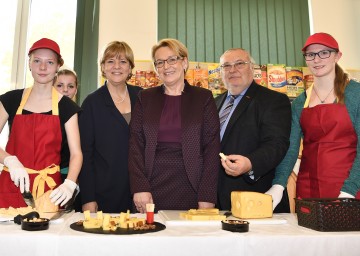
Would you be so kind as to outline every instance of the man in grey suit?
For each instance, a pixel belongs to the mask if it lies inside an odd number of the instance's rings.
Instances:
[[[288,149],[291,124],[291,107],[289,99],[286,95],[266,88],[255,83],[253,79],[253,72],[254,60],[246,50],[239,48],[234,48],[226,51],[220,58],[221,72],[222,79],[228,91],[215,98],[220,118],[221,152],[226,155],[226,160],[221,160],[222,166],[219,173],[218,200],[217,207],[223,210],[231,210],[230,196],[232,191],[254,191],[264,193],[271,188],[276,166],[281,162]],[[282,191],[276,191],[283,195],[282,201],[273,212],[289,212],[289,203],[286,189]],[[276,193],[267,192],[273,196],[273,200],[277,200]]]

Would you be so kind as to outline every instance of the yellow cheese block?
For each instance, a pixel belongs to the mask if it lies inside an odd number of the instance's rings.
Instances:
[[[256,192],[240,191],[233,191],[231,194],[231,209],[232,215],[238,218],[246,219],[257,218],[265,218],[272,217],[273,212],[272,207],[272,197],[269,195]]]
[[[141,227],[147,224],[145,218],[130,217],[130,213],[129,209],[126,213],[122,212],[117,216],[114,217],[107,213],[103,213],[102,211],[97,211],[96,218],[91,217],[90,211],[84,211],[84,216],[85,220],[83,222],[83,228],[88,229],[101,228],[106,231],[115,231],[118,227],[124,229],[132,229]]]
[[[102,225],[103,220],[102,219],[98,219],[92,218],[88,220],[85,220],[83,223],[84,228],[87,229],[99,228],[103,226]]]
[[[226,218],[226,216],[224,215],[220,215],[219,210],[215,208],[211,209],[190,209],[189,211],[185,212],[180,212],[180,218],[188,220],[197,221],[217,220],[225,220]]]
[[[92,218],[90,215],[90,211],[86,210],[88,211],[84,211],[84,215],[85,221],[84,219],[83,225],[85,229],[99,228],[103,226],[103,215],[102,211],[98,211],[97,214],[97,218]]]
[[[85,220],[89,220],[91,218],[90,213],[90,212],[91,211],[87,210],[83,212]]]
[[[110,214],[104,214],[103,217],[103,221],[102,226],[103,230],[110,230],[111,227],[110,222]]]

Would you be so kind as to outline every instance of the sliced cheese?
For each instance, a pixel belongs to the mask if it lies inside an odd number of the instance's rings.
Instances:
[[[102,226],[103,230],[110,230],[111,227],[110,222],[110,214],[105,214],[103,215],[103,219]]]
[[[23,207],[15,208],[11,207],[7,208],[0,208],[0,214],[12,216],[14,217],[18,215],[19,214],[24,215],[28,213],[36,210],[37,209],[30,207],[32,206],[26,206],[28,207]]]
[[[103,212],[101,211],[97,211],[97,219],[98,219],[102,220],[103,218]]]
[[[98,211],[97,213],[97,217],[96,218],[92,218],[90,214],[90,211],[86,210],[88,211],[84,211],[84,217],[85,219],[83,223],[84,228],[87,229],[98,228],[103,227],[103,215],[102,211]]]
[[[96,218],[92,218],[89,211],[84,211],[84,216],[85,220],[83,222],[83,228],[88,229],[101,228],[106,231],[115,231],[118,227],[124,229],[132,229],[146,225],[146,220],[144,218],[130,217],[130,211],[120,213],[119,216],[113,217],[109,214],[98,211],[96,214]]]
[[[90,212],[91,211],[87,210],[83,212],[85,220],[89,220],[91,218],[90,213]]]
[[[119,223],[123,223],[126,222],[127,216],[127,214],[123,212],[121,212],[119,218]]]
[[[225,220],[226,218],[226,216],[224,215],[220,215],[219,210],[215,208],[211,208],[213,209],[191,209],[186,212],[180,212],[180,218],[188,220],[197,221],[217,220]]]
[[[102,220],[93,218],[92,218],[88,220],[85,220],[83,223],[84,228],[87,229],[99,228],[102,227]]]
[[[272,197],[269,195],[256,192],[240,191],[233,191],[231,194],[231,211],[233,216],[244,219],[259,218],[265,218],[272,217],[273,212],[272,209]]]

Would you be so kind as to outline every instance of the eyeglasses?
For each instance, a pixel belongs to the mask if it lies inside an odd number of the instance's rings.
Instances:
[[[303,54],[304,57],[306,61],[310,61],[315,59],[316,55],[321,59],[325,59],[330,57],[332,52],[338,52],[334,50],[321,50],[323,51],[315,52],[317,53],[313,52]]]
[[[250,64],[252,62],[242,61],[236,61],[238,62],[231,63],[227,63],[220,65],[221,69],[222,69],[227,72],[231,70],[232,68],[233,67],[234,67],[239,70],[240,69],[244,68],[246,64]]]
[[[162,60],[160,59],[154,62],[154,66],[157,68],[162,68],[165,64],[166,61],[169,65],[174,65],[179,61],[177,60],[182,60],[185,58],[177,56],[172,56],[165,60]]]

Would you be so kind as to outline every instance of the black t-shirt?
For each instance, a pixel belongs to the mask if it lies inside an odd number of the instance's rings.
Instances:
[[[65,123],[75,114],[81,111],[81,108],[77,104],[67,97],[63,96],[60,100],[58,105],[59,109],[59,115],[62,135],[61,156],[61,161],[60,168],[68,167],[69,163],[69,159],[70,155],[68,145],[65,128]],[[8,121],[10,132],[11,134],[11,127],[18,108],[20,104],[22,97],[24,89],[16,89],[18,90],[13,90],[6,93],[0,96],[0,100],[9,116]],[[26,115],[27,114],[31,114],[33,113],[24,109],[22,114]],[[53,111],[49,110],[51,111],[41,114],[51,115]]]

